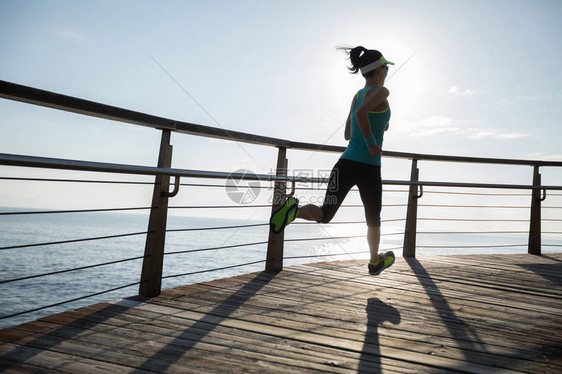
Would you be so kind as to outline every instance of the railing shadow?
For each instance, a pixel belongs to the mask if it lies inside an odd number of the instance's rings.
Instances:
[[[544,254],[541,254],[541,257],[544,258],[552,260],[552,261],[562,263],[562,259],[560,259],[556,257],[546,254],[542,253]]]
[[[431,301],[436,312],[449,332],[449,335],[456,341],[458,346],[462,351],[465,357],[465,361],[475,362],[479,362],[477,355],[479,351],[486,352],[486,347],[479,337],[476,331],[467,323],[456,315],[447,300],[429,274],[420,262],[415,258],[409,257],[405,259],[425,291]]]
[[[131,373],[144,373],[148,370],[153,370],[155,361],[159,362],[158,371],[165,371],[204,338],[213,331],[214,327],[227,318],[247,301],[255,295],[275,277],[277,273],[264,271],[259,273],[251,280],[246,283],[238,290],[223,301],[218,304],[202,318],[195,322],[172,341],[151,356],[142,364]],[[169,354],[170,351],[175,351],[174,355]]]
[[[562,286],[562,260],[555,257],[551,256],[542,255],[541,257],[546,258],[553,261],[553,263],[527,264],[520,264],[519,266],[525,269],[533,271],[536,274],[546,279],[554,284],[558,286]]]
[[[379,335],[379,327],[386,321],[396,325],[400,323],[401,319],[399,311],[395,308],[387,304],[375,297],[368,299],[366,310],[368,322],[367,323],[367,329],[358,368],[358,373],[382,373],[382,368]]]
[[[60,327],[40,332],[37,338],[0,355],[0,371],[2,372],[12,367],[26,362],[42,352],[47,351],[59,344],[63,342],[79,335],[98,325],[104,324],[108,320],[125,312],[132,307],[125,305],[121,305],[117,302],[95,311]],[[18,344],[18,340],[13,341],[13,344]],[[48,322],[50,317],[44,319]],[[9,343],[8,340],[3,342]],[[120,327],[115,326],[116,329]]]

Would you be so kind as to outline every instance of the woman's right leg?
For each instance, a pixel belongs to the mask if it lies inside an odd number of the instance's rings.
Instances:
[[[352,176],[349,172],[348,160],[340,159],[335,165],[331,172],[322,207],[311,204],[306,205],[300,208],[298,217],[303,219],[320,223],[329,223],[339,208],[347,194],[354,184]]]

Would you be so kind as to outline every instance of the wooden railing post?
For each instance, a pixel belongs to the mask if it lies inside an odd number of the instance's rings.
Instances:
[[[266,271],[270,271],[277,272],[283,270],[284,235],[284,230],[278,234],[274,234],[270,229],[269,235],[266,262]],[[286,192],[286,182],[276,182],[275,184],[272,205],[272,214],[282,205]],[[288,161],[286,158],[286,147],[279,147],[276,172],[276,176],[287,176]]]
[[[528,254],[541,255],[541,190],[536,188],[532,190],[529,236],[528,247]],[[534,166],[533,186],[541,186],[541,175],[539,171],[539,166]]]
[[[418,185],[411,184],[409,188],[409,193],[405,231],[403,250],[403,257],[415,257],[416,247],[417,205],[417,201],[420,196],[418,194]],[[410,181],[413,182],[418,182],[419,178],[419,170],[417,167],[417,158],[412,160],[411,176]]]
[[[170,176],[157,175],[155,179],[152,202],[145,248],[140,287],[139,288],[139,295],[147,297],[153,297],[159,295],[161,290],[163,262],[165,242],[168,204],[168,196]],[[158,163],[158,168],[171,168],[172,148],[170,144],[171,130],[162,130],[161,142]]]

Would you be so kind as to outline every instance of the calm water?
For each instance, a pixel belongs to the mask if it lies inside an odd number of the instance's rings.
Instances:
[[[268,226],[206,231],[188,231],[168,232],[163,276],[173,276],[163,280],[163,289],[263,270],[265,265],[261,263],[200,274],[176,276],[183,274],[264,260],[267,246],[262,244],[212,250],[194,253],[171,254],[175,252],[204,248],[212,248],[267,241]],[[121,263],[0,284],[0,317],[69,300],[138,282],[140,277],[142,258]],[[146,231],[149,215],[112,213],[79,213],[0,216],[0,247],[5,247],[142,232]],[[11,249],[0,249],[0,281],[42,274],[142,256],[144,252],[145,234],[117,238]],[[324,240],[285,242],[285,257],[323,255],[331,256],[284,260],[286,265],[308,262],[367,258],[365,238],[333,240],[329,237],[364,235],[364,225],[336,225],[296,224],[286,229],[286,239],[328,238]],[[418,239],[418,255],[496,253],[525,253],[526,236],[458,235],[454,236],[420,235]],[[39,311],[0,320],[0,328],[22,323],[47,315],[99,302],[112,300],[137,294],[138,285]],[[240,225],[243,221],[208,218],[170,217],[167,224],[169,230]],[[381,242],[381,249],[400,247],[404,238],[400,235],[384,235]],[[403,223],[392,226],[383,226],[383,232],[390,234],[403,231]],[[560,239],[543,239],[543,243],[559,244],[559,247],[549,247],[544,251],[560,251],[562,244]],[[483,249],[477,245],[518,244],[514,247]],[[458,245],[475,246],[475,248],[439,248]],[[265,222],[245,222],[252,225]],[[397,254],[401,255],[401,249],[394,249]],[[424,248],[430,244],[435,248]]]

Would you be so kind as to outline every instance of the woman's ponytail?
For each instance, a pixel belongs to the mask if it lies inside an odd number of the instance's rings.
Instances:
[[[349,58],[353,67],[349,69],[354,71],[353,72],[353,73],[357,72],[358,69],[362,66],[361,61],[362,60],[364,55],[367,50],[367,49],[361,46],[357,46],[349,51]]]
[[[353,47],[338,47],[337,50],[343,50],[349,57],[351,64],[348,68],[352,74],[356,73],[363,67],[379,59],[382,55],[379,51],[373,50],[369,50],[362,46]]]

